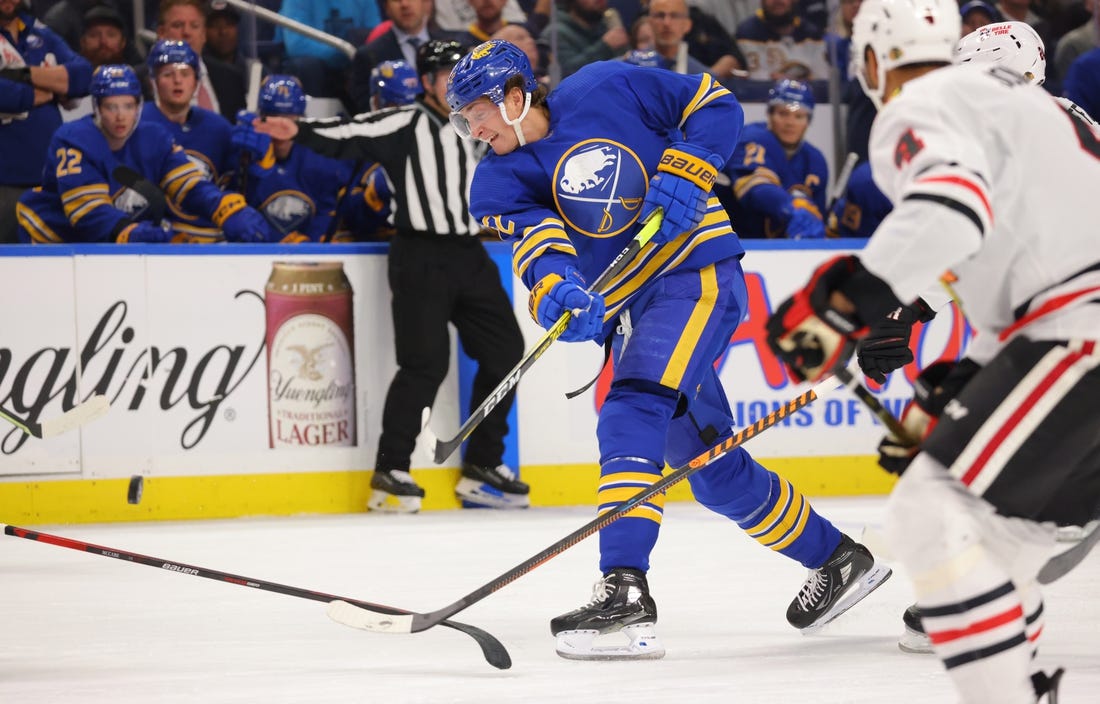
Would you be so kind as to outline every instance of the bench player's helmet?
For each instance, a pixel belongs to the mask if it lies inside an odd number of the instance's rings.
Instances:
[[[404,61],[391,61],[383,62],[373,69],[370,76],[370,93],[371,107],[376,110],[385,107],[405,105],[412,103],[418,95],[423,94],[423,88],[416,69]]]
[[[301,117],[305,115],[307,99],[302,85],[295,76],[289,75],[274,74],[266,78],[260,89],[258,105],[260,114],[264,116],[271,115],[288,115]]]
[[[882,109],[887,71],[903,66],[921,63],[951,63],[961,30],[961,18],[956,0],[863,0],[853,24],[851,48],[851,72],[856,75],[864,92],[878,108]],[[875,86],[871,87],[866,75],[865,53],[869,48],[876,60],[877,68]]]
[[[955,63],[997,63],[1024,76],[1033,85],[1042,85],[1045,81],[1046,56],[1044,44],[1041,38],[1029,24],[1017,21],[995,23],[983,26],[961,38],[955,49]]]

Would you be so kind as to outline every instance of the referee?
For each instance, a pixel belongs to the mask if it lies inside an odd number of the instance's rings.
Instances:
[[[473,142],[461,139],[451,126],[445,97],[450,69],[466,52],[457,42],[432,40],[419,47],[417,68],[424,91],[413,104],[343,119],[293,121],[283,118],[269,118],[255,128],[276,138],[293,139],[325,156],[340,159],[371,160],[381,163],[393,185],[393,226],[397,229],[390,246],[388,266],[398,370],[387,393],[369,509],[396,512],[416,512],[425,493],[409,475],[411,453],[420,430],[422,408],[430,407],[447,372],[450,358],[448,322],[454,323],[465,351],[478,363],[471,403],[475,409],[521,359],[524,343],[509,300],[500,283],[499,273],[479,239],[480,227],[469,213],[468,192],[480,151]],[[497,508],[527,507],[529,487],[502,463],[508,414],[514,398],[514,391],[487,416],[469,438],[456,494],[468,503]]]

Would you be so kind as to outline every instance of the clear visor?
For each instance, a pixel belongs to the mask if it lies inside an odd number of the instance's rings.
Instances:
[[[462,137],[468,139],[477,131],[480,126],[494,115],[501,113],[500,107],[487,100],[479,100],[450,114],[450,122],[458,134]]]

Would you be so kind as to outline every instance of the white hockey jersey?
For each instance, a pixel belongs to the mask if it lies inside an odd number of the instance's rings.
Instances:
[[[1019,333],[1034,339],[1100,338],[1100,168],[1100,131],[1074,118],[1043,90],[999,66],[966,64],[938,69],[907,83],[876,117],[871,133],[870,156],[875,182],[896,207],[874,234],[859,257],[867,268],[889,283],[901,301],[911,301],[947,270],[957,279],[953,286],[971,323],[986,335],[994,335],[1002,342]]]

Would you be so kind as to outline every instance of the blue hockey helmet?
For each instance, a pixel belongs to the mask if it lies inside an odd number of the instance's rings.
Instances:
[[[661,57],[655,50],[636,50],[631,51],[624,59],[627,62],[640,67],[655,68],[661,67]]]
[[[370,95],[373,107],[377,108],[389,105],[405,105],[413,102],[417,96],[424,92],[416,69],[404,61],[384,61],[371,71],[370,82]]]
[[[456,112],[484,95],[499,106],[503,101],[506,81],[517,74],[523,77],[523,90],[529,93],[535,91],[538,85],[526,53],[509,42],[501,40],[490,40],[477,46],[462,58],[453,68],[449,77],[446,98],[451,110]]]
[[[769,110],[774,106],[783,106],[791,110],[805,109],[812,115],[815,103],[812,90],[808,83],[792,79],[781,79],[770,89],[767,103]]]
[[[126,95],[134,96],[140,99],[142,95],[141,84],[134,71],[129,65],[121,64],[117,65],[102,65],[94,71],[91,81],[89,91],[95,104],[104,98],[113,96]]]
[[[147,57],[147,64],[151,76],[155,76],[158,69],[164,66],[182,64],[190,66],[193,70],[196,77],[200,77],[200,64],[199,57],[186,41],[161,39],[157,41],[150,50]]]
[[[291,75],[275,74],[266,78],[261,87],[259,94],[259,111],[261,115],[289,115],[304,116],[306,109],[306,97],[303,87],[297,78]]]

